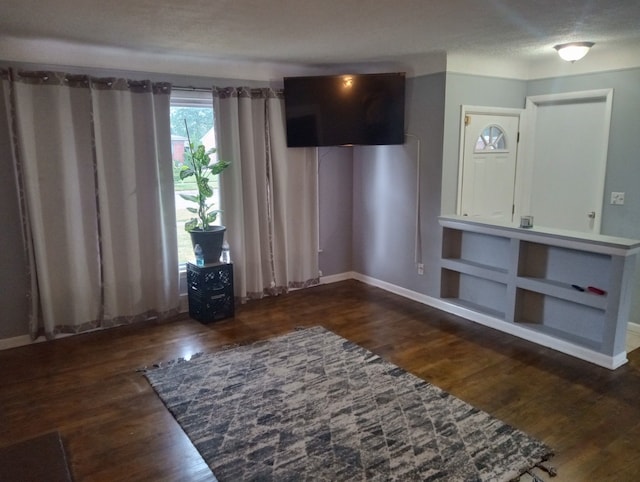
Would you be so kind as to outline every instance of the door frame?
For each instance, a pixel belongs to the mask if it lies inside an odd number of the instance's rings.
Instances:
[[[524,119],[524,109],[512,108],[505,108],[485,106],[461,105],[461,110],[459,132],[459,155],[458,176],[456,206],[456,214],[462,216],[462,198],[463,180],[465,132],[465,119],[467,115],[488,115],[518,117],[519,121],[519,131],[522,131]],[[512,219],[518,219],[519,213],[518,193],[521,191],[522,178],[522,170],[520,166],[521,153],[521,143],[517,141],[516,154],[515,185],[514,186],[514,203],[515,207]]]
[[[612,87],[604,89],[599,89],[552,94],[535,95],[526,97],[524,118],[525,122],[523,131],[524,135],[522,145],[526,160],[523,164],[523,182],[520,199],[523,210],[527,212],[530,210],[530,203],[533,190],[532,184],[536,143],[535,129],[537,116],[537,108],[544,105],[577,103],[587,101],[595,101],[602,99],[605,104],[605,114],[603,132],[605,141],[600,156],[600,161],[597,172],[598,178],[598,190],[596,194],[600,200],[600,211],[594,220],[594,233],[600,234],[605,200],[604,196],[611,120],[612,111],[613,91]]]

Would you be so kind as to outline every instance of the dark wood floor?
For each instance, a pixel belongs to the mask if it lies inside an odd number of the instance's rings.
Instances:
[[[137,368],[199,352],[213,352],[226,345],[268,338],[302,326],[321,325],[363,346],[471,404],[543,440],[557,451],[553,463],[560,471],[556,481],[640,481],[640,350],[630,354],[630,363],[613,372],[353,281],[348,281],[309,289],[238,306],[235,319],[207,325],[186,319],[160,324],[147,324],[107,330],[0,352],[0,447],[54,430],[60,431],[76,481],[168,480],[201,481],[213,479],[204,462]]]

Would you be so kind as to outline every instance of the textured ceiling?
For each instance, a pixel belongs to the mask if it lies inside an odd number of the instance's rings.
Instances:
[[[313,64],[380,61],[444,51],[450,54],[478,54],[530,60],[553,53],[550,47],[557,43],[573,40],[591,40],[601,46],[614,45],[625,39],[640,40],[640,0],[400,0],[129,0],[1,0],[0,37],[62,40],[82,44],[127,48],[147,52],[236,60],[256,60]]]

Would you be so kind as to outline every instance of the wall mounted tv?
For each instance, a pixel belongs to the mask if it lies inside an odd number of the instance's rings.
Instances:
[[[396,73],[336,75],[328,76],[284,77],[284,90],[287,143],[289,147],[331,146],[344,145],[387,145],[404,144],[405,73]]]

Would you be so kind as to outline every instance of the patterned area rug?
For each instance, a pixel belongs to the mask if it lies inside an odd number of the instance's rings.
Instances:
[[[551,455],[551,450],[543,444],[364,349],[319,326],[269,340],[162,366],[144,373],[150,383],[187,434],[220,481],[261,480],[319,480],[336,481],[345,480],[506,481],[515,479]]]

